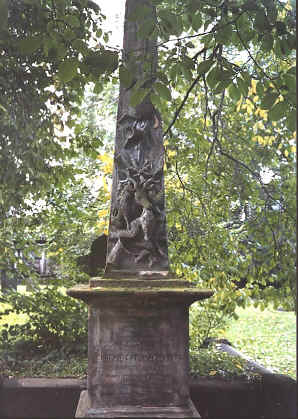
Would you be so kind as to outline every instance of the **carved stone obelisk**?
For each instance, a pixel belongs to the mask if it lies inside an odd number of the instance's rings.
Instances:
[[[109,236],[105,274],[103,278],[91,278],[88,285],[79,285],[67,291],[68,295],[82,300],[89,305],[88,330],[88,373],[87,390],[82,392],[76,414],[77,418],[200,418],[190,398],[188,380],[189,359],[188,346],[188,309],[193,302],[210,297],[213,291],[195,288],[190,282],[176,279],[169,272],[165,211],[163,166],[164,156],[160,115],[151,103],[149,94],[156,77],[157,54],[156,39],[143,40],[137,35],[145,20],[132,16],[140,6],[147,7],[146,19],[155,20],[155,10],[150,0],[126,0],[123,66],[132,83],[127,87],[121,84],[117,122]],[[131,107],[131,96],[137,87],[141,89],[143,100],[136,107]]]
[[[130,77],[130,84],[125,86],[121,84],[117,119],[113,179],[106,271],[107,276],[134,276],[143,271],[157,271],[164,275],[169,270],[164,199],[164,178],[163,174],[164,154],[161,119],[159,113],[150,102],[150,92],[156,79],[157,57],[156,36],[152,35],[147,39],[142,39],[139,33],[146,21],[151,21],[153,29],[155,21],[155,10],[150,0],[127,0],[126,5],[123,52],[123,69]],[[144,19],[135,20],[133,16],[135,11],[143,5],[147,12]],[[144,99],[134,107],[131,106],[131,97],[137,90]]]

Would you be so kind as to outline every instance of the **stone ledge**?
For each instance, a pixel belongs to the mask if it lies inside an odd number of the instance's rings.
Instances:
[[[203,419],[296,419],[296,409],[297,385],[296,381],[287,376],[276,374],[264,374],[260,382],[249,382],[242,379],[236,379],[229,381],[213,377],[199,377],[190,379],[190,390],[191,398]],[[3,378],[0,390],[0,419],[73,419],[81,391],[86,389],[86,380],[63,378],[58,379],[36,378]]]
[[[89,281],[90,288],[96,288],[100,287],[103,288],[135,288],[139,289],[141,288],[145,289],[158,288],[188,288],[193,287],[192,283],[188,281],[171,279],[143,279],[127,278],[123,279],[105,278],[91,278]]]
[[[82,284],[69,289],[66,291],[68,295],[74,298],[82,299],[83,301],[88,302],[94,300],[98,301],[113,297],[119,300],[132,299],[136,303],[138,302],[138,298],[145,297],[155,301],[159,304],[158,299],[160,298],[183,300],[189,304],[195,301],[205,299],[211,297],[214,293],[213,291],[206,289],[201,289],[193,287],[189,287],[187,282],[187,287],[166,287],[162,286],[160,287],[151,285],[146,281],[146,287],[130,286],[121,286],[122,280],[121,283],[116,286],[104,286],[90,287],[90,285]]]

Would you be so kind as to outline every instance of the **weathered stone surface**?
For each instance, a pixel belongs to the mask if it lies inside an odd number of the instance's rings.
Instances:
[[[120,85],[116,132],[110,219],[107,254],[106,272],[108,276],[119,276],[118,272],[127,271],[136,274],[140,271],[148,270],[159,271],[168,271],[169,267],[164,196],[164,177],[163,173],[164,157],[163,136],[160,115],[150,101],[150,89],[154,83],[156,77],[157,57],[156,39],[142,39],[138,33],[145,21],[141,19],[130,19],[137,7],[144,7],[150,11],[148,16],[143,19],[156,19],[154,6],[150,0],[126,0],[123,52],[123,67],[131,76],[131,86]],[[131,107],[131,97],[136,86],[144,93],[144,100],[135,107]]]
[[[200,290],[191,286],[190,282],[175,280],[145,280],[131,279],[121,280],[96,278],[90,281],[92,286],[77,286],[67,291],[70,296],[82,299],[89,304],[88,345],[88,404],[86,400],[87,396],[82,395],[79,408],[81,413],[84,406],[89,405],[87,412],[83,413],[86,417],[176,417],[199,417],[192,405],[189,395],[188,380],[189,357],[188,352],[188,309],[190,304],[197,300],[210,297],[213,293],[209,290]]]
[[[79,285],[67,290],[67,294],[72,297],[81,299],[82,300],[89,304],[94,304],[98,305],[103,303],[108,300],[111,305],[119,303],[119,298],[128,305],[137,306],[142,305],[144,301],[149,299],[154,305],[154,300],[158,299],[160,305],[161,302],[169,304],[175,299],[175,303],[182,303],[190,305],[195,301],[211,297],[214,293],[210,290],[206,289],[200,289],[193,287],[189,287],[187,282],[185,286],[181,286],[177,284],[173,288],[172,283],[169,287],[156,286],[156,280],[146,280],[146,286],[142,287],[138,285],[139,280],[131,280],[131,285],[124,281],[119,280],[116,286],[114,281],[112,286],[95,286],[91,287],[86,284]]]
[[[0,419],[70,419],[74,417],[80,393],[86,386],[85,380],[62,378],[49,379],[47,378],[5,378],[0,389]]]
[[[86,412],[88,412],[88,418],[112,418],[116,419],[127,418],[158,418],[171,419],[188,418],[200,418],[194,405],[190,399],[187,406],[175,407],[167,406],[169,407],[155,407],[151,406],[147,407],[141,406],[130,407],[122,406],[118,406],[110,408],[88,409],[89,403],[88,395],[87,391],[82,391],[77,411],[75,417],[78,419],[82,419],[86,417]]]
[[[95,276],[99,274],[99,271],[103,271],[105,267],[106,262],[107,246],[107,236],[104,234],[102,234],[93,241],[91,245],[90,253],[86,255],[81,256],[76,259],[77,263],[81,270],[91,276]]]
[[[297,419],[297,382],[289,377],[276,374],[269,374],[262,377],[262,381],[250,382],[241,378],[230,380],[214,377],[198,377],[189,379],[191,400],[199,411],[203,419]],[[62,378],[4,378],[0,386],[0,419],[69,419],[74,418],[78,403],[80,393],[81,391],[81,401],[84,401],[83,392],[87,385],[86,380]],[[88,407],[88,403],[79,404],[84,413]]]
[[[95,278],[91,278],[88,285],[92,288],[99,288],[97,287],[106,288],[136,288],[149,289],[153,288],[160,289],[161,287],[166,288],[190,288],[194,286],[188,281],[186,281],[175,279],[162,279],[146,280],[131,278],[127,278],[119,280],[112,278],[114,279],[102,278],[99,277]]]

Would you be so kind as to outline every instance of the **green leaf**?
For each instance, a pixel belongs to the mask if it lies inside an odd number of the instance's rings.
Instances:
[[[262,97],[264,93],[264,87],[263,83],[259,82],[258,82],[256,86],[256,91],[258,96]]]
[[[57,56],[59,59],[63,59],[66,56],[67,52],[67,48],[64,44],[60,43],[58,44],[57,45]]]
[[[6,0],[0,0],[0,31],[3,31],[7,29],[8,15],[8,1]]]
[[[247,96],[249,87],[249,83],[242,78],[237,78],[237,84],[238,88],[245,98]]]
[[[95,94],[98,94],[102,92],[103,90],[103,85],[99,82],[97,81],[94,86],[94,90],[93,90]]]
[[[262,32],[263,32],[265,28],[268,28],[268,23],[266,15],[264,12],[264,11],[259,10],[256,14],[255,20],[255,24],[256,28]]]
[[[68,23],[71,27],[76,28],[80,27],[81,25],[80,21],[78,17],[74,15],[69,15],[67,16],[66,16],[64,20]]]
[[[40,36],[38,35],[36,36],[35,36],[28,38],[22,40],[17,43],[18,48],[23,55],[29,55],[31,54],[41,47],[43,40],[44,39]]]
[[[138,32],[138,36],[140,39],[144,39],[149,38],[152,34],[154,30],[155,26],[155,22],[151,19],[147,18],[140,26],[140,28]]]
[[[153,105],[157,108],[159,108],[161,106],[161,102],[160,97],[158,94],[152,93],[150,95],[150,99]]]
[[[174,14],[168,10],[163,9],[159,11],[159,16],[162,20],[163,21],[166,32],[173,34],[179,35],[181,30],[181,25],[178,23],[180,22],[175,14]]]
[[[220,28],[216,34],[216,40],[226,45],[231,38],[233,33],[232,28],[233,27],[229,24],[226,24],[221,30]]]
[[[290,74],[296,76],[296,66],[295,65],[291,67],[287,72],[287,74]]]
[[[295,91],[296,89],[296,77],[292,75],[288,72],[284,77],[284,80],[287,87],[290,91]]]
[[[231,81],[232,80],[224,80],[220,81],[218,85],[217,84],[215,91],[214,89],[214,94],[216,94],[220,93],[230,85]]]
[[[130,71],[122,65],[119,69],[119,71],[120,83],[123,84],[124,87],[128,88],[132,85],[134,77],[133,76],[132,72]]]
[[[194,13],[191,17],[192,28],[196,31],[198,31],[202,25],[202,18],[200,12]]]
[[[267,110],[271,108],[279,95],[276,93],[268,92],[262,100],[261,103],[261,108]]]
[[[203,74],[209,71],[209,70],[215,62],[214,61],[210,59],[211,60],[206,60],[202,62],[198,65],[197,71],[199,74]]]
[[[283,102],[279,102],[275,105],[273,107],[269,112],[268,116],[270,120],[275,121],[276,121],[284,117],[288,107],[286,103],[287,102],[281,101]]]
[[[155,83],[154,86],[154,90],[163,98],[168,101],[172,100],[171,99],[171,92],[169,88],[165,85],[161,83]]]
[[[275,25],[278,35],[282,35],[286,33],[287,32],[287,28],[284,22],[282,21],[276,21],[276,24]]]
[[[113,51],[105,50],[102,55],[102,57],[105,63],[106,69],[109,73],[111,73],[117,69],[118,65],[118,53]]]
[[[232,71],[228,70],[220,70],[219,75],[220,81],[225,81],[229,80],[229,82],[234,75],[234,73]]]
[[[214,39],[213,35],[209,34],[208,35],[202,36],[202,41],[204,45],[204,47],[208,47],[213,43],[213,39]]]
[[[233,99],[237,101],[239,100],[241,96],[241,92],[240,91],[234,83],[231,83],[228,90],[229,96]]]
[[[221,72],[218,67],[214,67],[208,74],[206,80],[209,87],[213,89],[219,82],[220,80],[220,74]]]
[[[79,65],[79,63],[77,59],[69,59],[62,62],[59,66],[57,76],[62,82],[66,83],[73,79],[77,74],[77,70]]]
[[[142,102],[150,91],[150,89],[138,88],[134,88],[136,89],[133,89],[130,99],[130,105],[133,107],[135,107]]]
[[[76,34],[73,30],[69,29],[67,29],[63,34],[64,39],[68,41],[72,41],[76,39]]]
[[[295,109],[291,111],[290,112],[287,117],[286,122],[286,124],[288,128],[290,131],[294,131],[296,130],[297,120],[297,114]]]
[[[88,49],[88,45],[84,41],[80,39],[76,39],[76,40],[72,42],[72,46],[79,52],[84,55],[87,55],[89,53]]]
[[[190,68],[188,67],[190,66],[185,65],[185,62],[181,62],[179,66],[180,72],[181,70],[186,80],[191,81],[192,79],[192,72]]]
[[[262,40],[262,48],[266,51],[271,51],[273,47],[274,39],[271,33],[265,33],[265,34]]]
[[[117,69],[118,63],[118,56],[117,52],[112,51],[108,50],[101,50],[97,51],[93,51],[85,58],[84,63],[89,66],[92,73],[96,76],[98,76],[104,73],[111,73]]]

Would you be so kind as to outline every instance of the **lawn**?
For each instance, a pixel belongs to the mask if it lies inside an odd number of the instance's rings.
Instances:
[[[275,372],[288,375],[296,379],[296,316],[294,312],[279,311],[269,308],[263,311],[250,305],[245,309],[240,308],[236,310],[240,319],[231,321],[226,329],[221,336],[229,340],[235,348],[267,368],[271,369]]]

